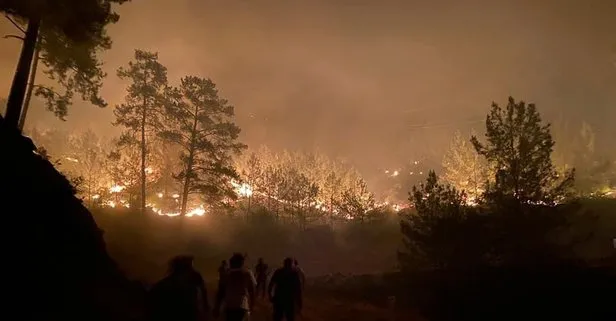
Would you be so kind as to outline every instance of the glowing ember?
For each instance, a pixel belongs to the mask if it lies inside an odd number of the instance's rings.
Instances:
[[[95,200],[100,198],[100,195],[98,194],[96,194],[92,196],[92,200],[93,198]]]
[[[159,193],[161,192],[157,193],[158,198],[162,198],[163,197],[163,193]]]
[[[206,211],[203,205],[200,205],[196,208],[194,208],[187,211],[186,214],[187,217],[199,216],[203,216],[206,212]],[[148,206],[152,208],[150,209],[155,213],[161,216],[165,216],[172,217],[180,216],[182,214],[179,212],[166,212],[149,204]]]
[[[253,195],[253,190],[251,186],[245,183],[240,184],[234,181],[230,183],[234,186],[236,194],[243,197],[249,197]]]
[[[73,158],[69,157],[65,157],[65,159],[71,162],[77,163],[79,162],[78,159]]]

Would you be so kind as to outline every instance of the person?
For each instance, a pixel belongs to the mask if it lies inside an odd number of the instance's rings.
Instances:
[[[255,299],[255,293],[256,281],[252,272],[244,267],[245,260],[245,256],[239,253],[234,253],[229,262],[230,268],[220,281],[217,293],[214,309],[214,316],[218,317],[221,307],[224,302],[225,314],[225,320],[230,321],[241,321],[253,310]]]
[[[294,262],[292,258],[285,258],[283,262],[283,267],[276,270],[271,279],[268,288],[268,295],[273,305],[273,321],[281,321],[284,319],[287,321],[294,321],[297,312],[300,315],[302,307],[302,288],[299,274],[294,267]]]
[[[297,259],[294,259],[294,267],[298,273],[301,283],[302,289],[303,291],[305,284],[305,274],[302,268],[300,267]]]
[[[169,265],[169,271],[167,276],[154,285],[148,293],[148,308],[149,320],[158,321],[195,321],[204,319],[209,311],[209,307],[206,286],[201,274],[193,268],[193,256],[177,256],[170,260]]]
[[[266,286],[267,278],[269,273],[269,269],[268,265],[264,262],[263,258],[259,258],[258,261],[257,265],[255,267],[257,285],[256,289],[257,293],[257,297],[260,296],[264,298],[266,294]]]

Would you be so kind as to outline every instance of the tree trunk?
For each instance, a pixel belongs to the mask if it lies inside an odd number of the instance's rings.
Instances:
[[[24,126],[32,95],[36,76],[39,58],[40,48],[39,43],[40,45],[40,35],[37,39],[35,50],[28,82],[27,90],[25,96],[24,102],[22,108],[23,109],[20,116],[19,123],[19,130],[23,131]]]
[[[141,214],[144,215],[146,210],[146,151],[147,153],[146,146],[145,128],[146,122],[146,115],[147,117],[146,108],[146,104],[147,102],[144,96],[142,112],[141,131],[141,187],[141,193],[140,206]]]
[[[22,108],[32,62],[35,51],[40,24],[40,19],[39,18],[29,20],[24,40],[17,67],[12,83],[7,103],[5,118],[7,126],[18,128],[19,120]]]
[[[180,215],[182,217],[186,216],[188,196],[190,187],[190,177],[193,171],[193,164],[195,149],[197,128],[198,122],[198,107],[195,107],[195,111],[192,130],[191,134],[191,138],[189,150],[189,155],[186,168],[185,175],[185,179],[183,189],[182,199],[182,203]]]

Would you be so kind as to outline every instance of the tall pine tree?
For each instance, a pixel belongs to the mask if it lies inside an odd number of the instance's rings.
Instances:
[[[160,125],[160,119],[165,103],[165,90],[167,86],[167,69],[158,60],[158,54],[135,49],[134,61],[129,62],[127,67],[119,69],[117,74],[120,79],[130,81],[124,103],[116,107],[114,111],[116,118],[114,125],[124,126],[128,132],[123,137],[131,137],[138,136],[137,144],[131,139],[121,140],[122,144],[135,145],[139,146],[141,159],[140,170],[140,210],[144,214],[146,206],[146,162],[148,151],[148,140],[156,135]]]
[[[182,78],[180,88],[169,90],[170,102],[167,107],[168,125],[162,136],[182,147],[181,160],[184,168],[176,177],[182,182],[183,188],[181,198],[181,216],[186,214],[189,194],[198,193],[208,200],[214,203],[225,197],[235,197],[230,180],[239,178],[235,170],[232,157],[246,147],[237,141],[241,129],[233,123],[234,109],[225,99],[219,97],[216,85],[209,79],[192,76]]]

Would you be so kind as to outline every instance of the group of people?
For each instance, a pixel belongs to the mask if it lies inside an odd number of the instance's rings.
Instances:
[[[227,261],[223,261],[218,271],[219,275],[218,285],[213,308],[210,309],[206,286],[201,274],[193,268],[193,258],[189,256],[179,256],[171,260],[168,275],[152,287],[149,293],[148,308],[149,319],[153,321],[180,320],[193,321],[207,319],[210,315],[216,318],[223,314],[226,321],[243,321],[253,310],[257,298],[268,298],[272,305],[273,321],[294,321],[296,316],[301,313],[305,276],[296,259],[285,258],[282,267],[277,269],[269,279],[269,268],[262,258],[259,258],[254,274],[249,268],[245,267],[246,254],[236,253]]]

